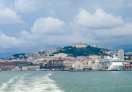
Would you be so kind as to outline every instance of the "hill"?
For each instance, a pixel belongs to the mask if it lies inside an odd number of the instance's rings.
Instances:
[[[95,55],[104,55],[106,50],[108,49],[99,48],[97,47],[93,47],[88,45],[87,46],[82,48],[78,48],[71,46],[67,46],[63,48],[58,50],[59,51],[57,51],[52,54],[63,53],[68,54],[70,56],[75,56],[73,57],[82,56]]]

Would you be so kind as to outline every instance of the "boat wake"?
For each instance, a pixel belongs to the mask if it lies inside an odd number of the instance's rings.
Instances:
[[[10,79],[6,82],[2,84],[0,88],[0,92],[6,92],[11,85],[18,79],[18,76],[16,76]]]
[[[54,80],[50,78],[52,75],[52,73],[50,73],[43,76],[31,77],[28,76],[28,77],[25,76],[17,78],[19,77],[15,77],[9,80],[9,81],[2,85],[1,89],[0,87],[0,92],[65,92],[59,88]]]

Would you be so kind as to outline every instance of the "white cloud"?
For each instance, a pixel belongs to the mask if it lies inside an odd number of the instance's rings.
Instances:
[[[88,11],[84,9],[80,9],[82,10],[76,15],[71,24],[72,28],[73,26],[73,30],[76,34],[77,31],[80,37],[81,36],[85,42],[95,42],[100,45],[107,46],[118,45],[130,43],[132,44],[129,40],[132,34],[132,23],[128,22],[125,22],[123,18],[119,16],[115,16],[104,11],[105,10],[99,9],[95,9],[97,10],[93,13]],[[124,39],[127,41],[127,43],[121,42],[125,40]],[[117,43],[118,41],[118,44],[114,44]]]
[[[123,25],[124,24],[122,18],[119,16],[114,16],[105,12],[104,10],[100,9],[96,9],[95,13],[91,13],[85,10],[86,9],[81,9],[80,13],[75,17],[74,22],[75,23],[79,24],[80,26],[84,26],[90,28],[98,28],[96,29],[103,28],[111,28]]]
[[[32,33],[40,33],[38,34],[43,33],[49,33],[53,31],[55,31],[61,28],[64,24],[64,22],[56,18],[50,17],[45,18],[41,17],[43,18],[39,18],[35,21],[31,30],[32,30]]]
[[[9,48],[29,48],[33,47],[31,48],[47,45],[45,44],[49,45],[47,44],[52,44],[52,45],[56,43],[56,44],[60,44],[58,43],[63,42],[63,39],[60,38],[65,38],[65,37],[58,35],[59,36],[55,35],[54,33],[58,32],[64,25],[64,22],[56,18],[50,17],[40,17],[42,18],[38,18],[33,24],[30,31],[25,30],[20,32],[17,36],[12,36],[2,33],[1,32],[0,39],[0,48],[6,49]],[[49,34],[47,36],[47,33],[53,33],[53,34]]]
[[[12,36],[7,35],[3,33],[1,33],[0,36],[0,45],[1,43],[0,48],[2,48],[3,49],[15,47],[17,45],[18,45],[19,42],[18,39]]]
[[[36,48],[43,47],[43,48],[47,45],[55,45],[68,44],[83,41],[83,42],[87,42],[88,44],[92,43],[92,44],[96,43],[98,44],[109,45],[116,42],[120,41],[119,43],[125,38],[121,38],[124,37],[131,36],[132,34],[132,30],[131,32],[132,27],[132,23],[125,23],[123,19],[121,17],[115,16],[112,15],[107,13],[101,9],[97,9],[94,14],[87,11],[84,9],[85,10],[81,10],[75,17],[72,22],[71,28],[68,27],[65,22],[57,18],[53,17],[43,17],[36,19],[32,25],[30,30],[28,31],[23,31],[18,34],[20,36],[11,36],[4,34],[4,33],[0,35],[0,44],[2,44],[0,47],[1,48],[25,48]],[[71,30],[69,30],[63,29],[67,27]],[[62,34],[57,34],[55,33],[59,33],[62,32]],[[117,38],[120,37],[120,39]]]
[[[14,24],[21,23],[24,21],[22,21],[20,16],[19,15],[18,16],[16,12],[9,8],[1,8],[0,11],[0,24],[6,25],[7,24]]]

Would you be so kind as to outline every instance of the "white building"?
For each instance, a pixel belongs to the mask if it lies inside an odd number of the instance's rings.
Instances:
[[[75,61],[77,62],[73,63],[72,68],[75,70],[83,70],[83,68],[84,68],[82,63],[79,61]]]
[[[54,54],[54,57],[62,57],[63,58],[69,56],[67,54],[63,53],[57,53],[59,54]]]
[[[99,59],[94,59],[88,58],[90,59],[79,60],[74,63],[73,62],[72,68],[75,70],[104,70],[104,66],[103,63],[101,63]]]
[[[124,57],[125,59],[124,55],[124,51],[125,50],[122,49],[118,50],[116,54],[117,54],[117,57],[122,61],[124,61]]]
[[[104,59],[111,61],[124,61],[125,58],[124,51],[123,49],[119,49],[119,50],[112,51],[108,51],[107,54],[109,55],[105,56],[104,55]]]
[[[122,70],[123,68],[123,62],[111,62],[110,66],[109,66],[108,70]]]
[[[25,71],[35,71],[40,69],[40,66],[38,65],[31,66],[33,65],[29,66],[22,66],[22,69],[20,70]]]

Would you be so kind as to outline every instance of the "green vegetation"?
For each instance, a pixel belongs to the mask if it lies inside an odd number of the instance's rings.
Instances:
[[[66,46],[68,47],[65,47],[61,49],[54,53],[52,54],[63,53],[68,54],[70,56],[75,56],[73,57],[82,56],[95,55],[102,55],[106,54],[104,53],[106,49],[99,48],[90,46],[88,46],[85,48],[78,48],[70,46]]]
[[[13,57],[14,58],[27,58],[27,57],[26,53],[16,53],[18,54],[14,54]]]

